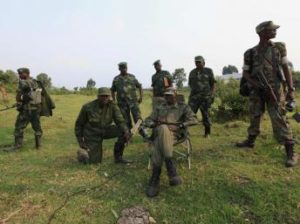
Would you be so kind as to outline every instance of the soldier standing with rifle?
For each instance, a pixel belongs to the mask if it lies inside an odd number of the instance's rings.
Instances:
[[[249,97],[250,101],[250,125],[248,129],[248,138],[242,142],[236,143],[236,147],[248,147],[253,148],[256,138],[260,132],[260,125],[261,119],[266,107],[270,116],[272,124],[274,136],[279,143],[284,145],[285,147],[287,157],[286,166],[291,167],[297,165],[298,156],[294,149],[295,142],[293,138],[291,130],[285,118],[285,106],[291,105],[291,102],[294,102],[294,93],[295,89],[293,83],[292,77],[288,67],[288,64],[286,48],[284,43],[277,42],[273,42],[270,40],[276,37],[276,32],[279,26],[274,24],[272,21],[267,21],[260,24],[256,27],[256,33],[259,35],[260,41],[258,45],[246,51],[244,55],[243,77],[246,79],[250,88],[250,93]],[[283,87],[285,81],[288,90],[286,95],[284,94]],[[284,72],[282,76],[281,70]]]

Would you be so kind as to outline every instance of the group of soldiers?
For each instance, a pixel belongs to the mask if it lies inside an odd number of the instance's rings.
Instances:
[[[151,158],[152,164],[152,172],[146,193],[149,198],[158,195],[161,170],[165,162],[170,186],[180,185],[182,181],[176,170],[172,156],[174,143],[178,137],[178,133],[189,126],[199,124],[195,114],[200,110],[204,127],[204,137],[208,137],[211,133],[211,122],[209,118],[209,109],[213,101],[216,88],[216,82],[213,72],[210,68],[205,67],[205,59],[201,56],[195,56],[195,67],[189,74],[188,84],[191,90],[187,104],[180,100],[174,87],[172,77],[168,71],[162,70],[160,59],[153,63],[156,72],[152,77],[153,98],[151,115],[142,122],[139,132],[145,141],[150,141],[154,147]],[[267,107],[271,120],[274,134],[277,141],[285,146],[287,156],[286,167],[297,165],[298,156],[294,149],[295,142],[285,116],[286,103],[294,102],[294,87],[292,77],[287,65],[288,61],[285,45],[281,43],[275,43],[270,40],[276,36],[276,30],[280,27],[271,21],[266,21],[255,27],[260,39],[259,44],[245,52],[244,57],[243,76],[246,80],[249,91],[250,109],[250,125],[248,129],[248,137],[245,141],[237,143],[236,146],[242,148],[253,148],[256,138],[259,134],[261,117]],[[102,143],[104,139],[118,138],[114,146],[114,163],[127,164],[132,162],[124,159],[123,155],[126,143],[131,140],[133,127],[132,118],[135,124],[142,120],[141,112],[139,106],[143,100],[143,93],[142,86],[135,76],[127,72],[127,62],[120,62],[118,66],[120,73],[113,80],[111,88],[103,87],[98,89],[97,99],[82,106],[79,114],[75,123],[75,134],[80,148],[77,153],[79,162],[86,163],[102,163]],[[23,68],[17,70],[23,84],[20,84],[17,95],[17,101],[23,106],[18,115],[15,127],[15,142],[14,149],[19,149],[22,145],[24,128],[30,122],[35,132],[36,148],[40,148],[42,131],[39,118],[40,114],[41,96],[45,91],[36,80],[29,77],[29,69]],[[152,135],[147,135],[146,128],[152,128]],[[283,86],[287,86],[287,91],[283,91]],[[53,105],[47,105],[53,109]]]

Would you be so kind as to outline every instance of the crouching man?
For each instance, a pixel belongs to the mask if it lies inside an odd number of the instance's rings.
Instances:
[[[117,141],[114,146],[114,155],[115,163],[120,163],[125,164],[131,162],[123,159],[123,152],[125,147],[125,143],[130,139],[130,134],[125,121],[118,107],[111,99],[111,93],[110,89],[104,87],[98,89],[98,99],[84,105],[81,110],[75,124],[75,134],[81,149],[77,153],[79,161],[83,163],[101,163],[102,159],[102,145],[103,139],[108,139],[118,137]],[[116,125],[112,125],[113,121]]]
[[[159,106],[154,109],[152,113],[145,121],[145,126],[153,129],[153,150],[151,158],[152,162],[152,175],[149,181],[149,185],[146,193],[148,197],[153,197],[158,195],[161,170],[164,161],[165,162],[169,179],[169,184],[172,186],[180,185],[182,181],[181,177],[178,175],[172,159],[173,146],[177,139],[180,131],[190,125],[197,124],[196,114],[194,114],[189,106],[182,102],[177,102],[176,97],[176,90],[170,87],[166,90],[164,94],[166,102]]]

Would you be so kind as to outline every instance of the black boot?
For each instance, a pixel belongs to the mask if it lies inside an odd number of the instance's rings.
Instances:
[[[126,145],[118,142],[116,142],[114,146],[114,153],[115,163],[126,164],[132,163],[132,161],[127,160],[123,159],[123,153],[125,146]]]
[[[41,136],[39,135],[35,135],[35,148],[38,149],[41,147]]]
[[[11,151],[20,150],[20,149],[23,145],[23,136],[15,136],[15,141],[14,145],[12,145],[4,149],[3,151],[9,152]]]
[[[209,126],[205,126],[205,132],[204,137],[207,138],[208,138],[211,133],[211,127]]]
[[[171,158],[166,158],[165,160],[167,171],[169,178],[169,182],[170,186],[176,186],[182,184],[182,180],[180,176],[178,175],[175,167]]]
[[[159,192],[159,185],[160,181],[161,167],[160,167],[153,165],[152,171],[152,175],[149,181],[148,190],[147,188],[146,195],[151,198],[157,196]]]
[[[298,155],[295,151],[294,148],[294,144],[287,143],[289,144],[285,144],[286,154],[287,154],[286,167],[293,167],[297,165],[298,161]]]
[[[142,127],[139,131],[139,133],[143,138],[144,142],[147,142],[149,138],[145,129],[143,128]]]
[[[247,137],[249,138],[241,142],[236,143],[235,146],[241,148],[250,147],[248,148],[252,148],[254,147],[255,139],[256,141],[256,136],[254,135],[250,135]]]

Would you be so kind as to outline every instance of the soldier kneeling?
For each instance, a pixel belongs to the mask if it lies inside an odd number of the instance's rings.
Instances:
[[[84,105],[81,110],[75,124],[75,134],[79,144],[80,148],[77,153],[79,162],[86,163],[102,163],[102,144],[103,140],[118,137],[117,141],[114,146],[114,153],[115,163],[120,163],[125,164],[131,162],[123,159],[123,152],[125,147],[125,143],[130,139],[130,133],[126,125],[126,123],[118,107],[111,99],[111,91],[107,88],[103,87],[98,89],[98,99]],[[116,125],[112,125],[113,121]]]

